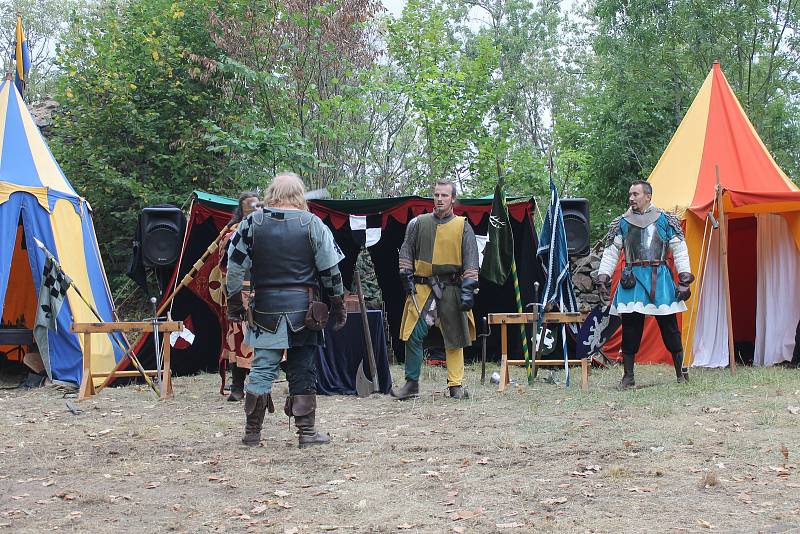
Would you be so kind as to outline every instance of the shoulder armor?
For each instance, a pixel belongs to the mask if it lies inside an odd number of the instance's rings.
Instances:
[[[620,223],[624,216],[620,215],[613,220],[609,225],[609,229],[607,234],[603,241],[604,246],[609,247],[616,237],[619,232]]]
[[[685,240],[683,229],[681,225],[681,220],[676,214],[662,210],[662,212],[665,217],[668,224],[675,232],[676,236],[681,240]]]

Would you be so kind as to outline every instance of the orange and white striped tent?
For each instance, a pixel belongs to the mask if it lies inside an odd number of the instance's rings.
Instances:
[[[777,165],[751,123],[724,75],[719,64],[715,63],[662,156],[648,179],[653,188],[653,204],[682,216],[693,270],[697,278],[682,324],[686,360],[695,366],[722,367],[729,363],[729,332],[737,350],[753,352],[755,365],[772,365],[792,358],[795,332],[800,314],[800,190]],[[654,323],[646,331],[641,350],[665,351]],[[721,260],[724,249],[720,243],[721,229],[714,229],[721,217],[727,224],[728,285]],[[727,321],[726,284],[730,291],[731,319]]]

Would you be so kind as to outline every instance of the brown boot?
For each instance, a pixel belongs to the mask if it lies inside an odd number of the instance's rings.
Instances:
[[[397,389],[393,388],[391,389],[390,394],[391,396],[400,400],[405,400],[411,398],[417,397],[419,393],[419,381],[407,379],[405,384],[401,387]]]
[[[677,381],[679,383],[688,382],[689,378],[688,373],[688,368],[683,368],[683,352],[679,352],[672,355]]]
[[[634,373],[634,365],[635,355],[623,353],[623,357],[624,373],[623,377],[617,386],[617,390],[625,390],[635,386]]]
[[[287,416],[294,416],[297,429],[298,441],[298,447],[301,449],[316,445],[323,445],[329,443],[331,439],[330,435],[326,432],[318,432],[315,427],[316,394],[309,394],[307,395],[296,395],[288,397],[284,409]]]
[[[248,369],[239,367],[234,364],[232,368],[232,380],[230,394],[226,401],[236,402],[241,401],[244,397],[244,385],[245,379],[248,373]]]
[[[242,443],[248,446],[258,446],[260,443],[262,427],[266,410],[270,407],[270,413],[274,412],[274,407],[270,394],[257,395],[247,392],[245,398],[245,411],[246,417],[245,434],[242,439]]]

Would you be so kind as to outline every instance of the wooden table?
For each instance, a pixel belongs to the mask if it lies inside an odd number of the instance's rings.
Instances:
[[[525,359],[508,359],[507,324],[534,324],[538,322],[538,312],[530,313],[502,313],[488,314],[488,324],[501,326],[501,360],[500,379],[497,392],[503,392],[509,383],[508,365],[526,365]],[[544,325],[555,324],[583,323],[583,316],[579,313],[545,312],[543,319]],[[539,366],[563,366],[565,363],[563,359],[538,359],[541,349],[541,339],[535,348],[531,364],[534,370]],[[589,359],[571,359],[566,362],[568,366],[581,366],[581,386],[582,390],[588,390]]]
[[[83,371],[78,400],[84,400],[96,394],[93,378],[106,378],[105,385],[114,377],[133,377],[142,376],[139,371],[127,371],[115,369],[109,372],[91,372],[91,334],[101,333],[110,334],[117,332],[153,332],[153,322],[141,322],[73,323],[72,331],[83,335]],[[160,400],[164,400],[173,397],[170,352],[170,333],[184,329],[182,321],[170,321],[158,322],[158,332],[163,335],[162,355],[163,363],[161,374]],[[158,370],[144,370],[147,376],[158,376]]]

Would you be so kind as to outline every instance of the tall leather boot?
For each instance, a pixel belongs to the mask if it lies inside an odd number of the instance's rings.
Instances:
[[[235,402],[241,401],[244,397],[244,385],[245,379],[248,373],[248,369],[234,365],[232,368],[232,380],[230,394],[226,401]]]
[[[680,383],[684,382],[688,382],[688,368],[683,368],[683,359],[684,355],[683,352],[679,352],[672,355],[673,357],[673,361],[676,374],[677,382]]]
[[[245,396],[245,401],[244,405],[246,417],[245,433],[242,439],[242,443],[248,446],[256,446],[260,445],[261,433],[266,410],[269,409],[270,413],[274,413],[274,407],[270,394],[256,395],[248,392]]]
[[[301,449],[316,445],[323,445],[329,443],[331,439],[330,435],[326,432],[318,432],[315,427],[316,394],[308,394],[306,395],[294,395],[287,398],[284,408],[286,415],[290,417],[294,416],[297,429],[298,441],[298,447]]]
[[[627,354],[623,353],[624,374],[617,387],[618,390],[625,390],[635,386],[634,373],[634,366],[635,354]]]

